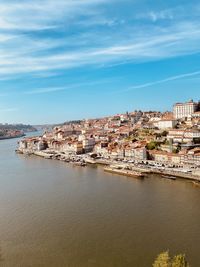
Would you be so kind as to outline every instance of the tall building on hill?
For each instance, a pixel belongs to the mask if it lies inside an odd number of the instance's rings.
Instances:
[[[176,103],[173,107],[173,114],[176,119],[180,119],[185,118],[190,116],[195,112],[198,110],[198,103],[193,101],[194,100],[190,100],[190,101],[183,103]]]

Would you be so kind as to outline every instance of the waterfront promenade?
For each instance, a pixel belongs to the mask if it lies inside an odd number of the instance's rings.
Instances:
[[[131,163],[127,161],[121,160],[122,161],[117,160],[100,158],[95,159],[90,157],[90,155],[86,154],[80,155],[60,153],[59,151],[45,150],[47,151],[37,151],[25,149],[26,150],[16,150],[17,153],[21,153],[29,156],[33,155],[45,158],[46,159],[51,159],[58,160],[69,163],[75,163],[79,162],[91,164],[98,164],[102,165],[111,166],[110,170],[113,173],[119,174],[131,177],[135,177],[135,172],[143,177],[152,174],[162,175],[167,177],[173,177],[195,181],[200,183],[200,174],[199,176],[200,170],[198,169],[195,170],[189,170],[187,166],[187,171],[183,168],[173,168],[158,166],[156,162],[150,161],[146,161],[145,163],[139,162],[135,163]],[[151,165],[147,164],[150,163]]]

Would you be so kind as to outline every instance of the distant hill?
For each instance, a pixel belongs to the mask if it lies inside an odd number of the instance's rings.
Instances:
[[[32,132],[37,131],[37,129],[31,125],[17,124],[0,124],[0,131],[22,131],[26,133],[27,132]]]

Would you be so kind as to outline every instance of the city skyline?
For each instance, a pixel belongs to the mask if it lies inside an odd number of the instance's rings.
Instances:
[[[75,1],[52,0],[40,1],[1,1],[0,6],[1,19],[0,24],[0,84],[1,88],[0,113],[0,123],[26,123],[37,124],[62,122],[68,120],[99,117],[138,109],[145,110],[171,110],[172,104],[176,102],[184,102],[192,98],[196,101],[199,101],[200,59],[199,50],[200,32],[200,18],[199,14],[200,8],[198,1],[182,1],[181,6],[178,2],[170,1],[163,3],[149,4],[145,1],[118,0],[114,1],[97,0]]]

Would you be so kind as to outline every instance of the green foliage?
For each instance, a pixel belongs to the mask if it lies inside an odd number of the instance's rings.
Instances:
[[[166,131],[164,131],[160,134],[164,137],[166,137],[168,133],[168,131],[164,130]]]
[[[178,153],[179,152],[178,149],[175,148],[171,151],[174,153]]]
[[[164,144],[169,146],[170,145],[170,141],[169,140],[165,140]]]
[[[125,141],[129,141],[133,142],[137,141],[137,140],[134,135],[131,135],[129,136],[124,139]]]
[[[160,253],[153,264],[153,267],[171,267],[169,252],[167,251],[168,252],[164,252]]]
[[[167,251],[159,254],[156,259],[152,266],[155,267],[190,267],[186,260],[185,255],[181,254],[174,256],[173,259],[171,259],[168,251]]]
[[[157,149],[159,145],[156,141],[152,141],[148,143],[146,147],[147,147],[148,151],[149,150]]]
[[[186,260],[185,255],[179,254],[181,255],[177,255],[173,258],[172,263],[172,267],[189,267],[189,265]]]

